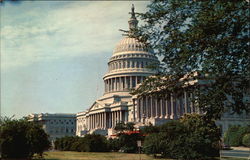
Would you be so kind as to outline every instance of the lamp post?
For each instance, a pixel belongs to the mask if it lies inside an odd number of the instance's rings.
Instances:
[[[141,140],[138,140],[137,143],[138,148],[139,152],[139,160],[141,160],[141,151],[140,147],[142,146]]]

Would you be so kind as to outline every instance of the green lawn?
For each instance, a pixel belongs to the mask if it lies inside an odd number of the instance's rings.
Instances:
[[[79,152],[61,151],[58,151],[54,152],[46,152],[45,155],[45,160],[140,160],[140,155],[138,154],[118,153],[116,152],[107,152],[103,153],[99,152]],[[152,157],[148,156],[144,154],[141,154],[141,160],[167,160],[167,159],[155,159]],[[242,160],[244,159],[238,158],[223,158],[220,160]],[[168,160],[171,160],[169,158]],[[219,158],[217,159],[219,160]]]
[[[45,159],[48,160],[139,160],[139,154],[131,154],[126,153],[108,152],[103,153],[91,152],[78,152],[62,151],[58,151],[56,152],[46,152]],[[151,157],[144,154],[141,154],[141,160],[159,160],[159,159],[155,159]],[[167,160],[165,159],[160,159],[162,160]]]

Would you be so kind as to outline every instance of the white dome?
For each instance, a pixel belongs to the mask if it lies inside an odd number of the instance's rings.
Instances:
[[[135,38],[126,37],[122,39],[116,46],[114,50],[113,55],[117,53],[131,51],[141,51],[148,52],[148,50],[146,46],[141,42],[140,42]]]

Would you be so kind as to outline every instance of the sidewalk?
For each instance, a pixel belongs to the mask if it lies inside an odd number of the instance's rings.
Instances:
[[[250,151],[250,148],[246,147],[230,147],[234,150],[238,150],[245,151]]]

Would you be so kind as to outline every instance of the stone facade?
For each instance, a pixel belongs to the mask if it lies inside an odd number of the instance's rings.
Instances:
[[[63,137],[66,136],[75,136],[76,132],[76,114],[55,114],[42,113],[38,114],[31,114],[28,116],[29,120],[30,121],[34,121],[42,125],[42,126],[46,133],[51,137],[48,138],[52,141],[53,141],[57,138]]]

